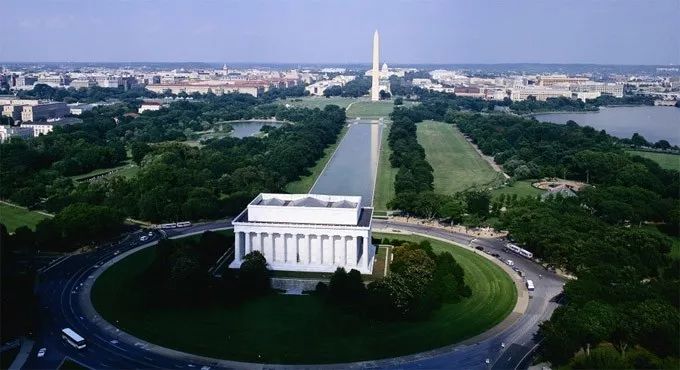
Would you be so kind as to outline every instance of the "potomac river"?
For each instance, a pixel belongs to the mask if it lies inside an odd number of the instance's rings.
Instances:
[[[680,145],[680,108],[672,107],[642,106],[624,106],[620,107],[601,107],[599,111],[579,113],[574,112],[562,113],[536,114],[535,118],[542,121],[564,124],[570,119],[582,126],[590,126],[599,130],[604,129],[611,135],[621,138],[629,138],[636,132],[643,136],[652,143],[662,139],[669,141],[673,145]]]

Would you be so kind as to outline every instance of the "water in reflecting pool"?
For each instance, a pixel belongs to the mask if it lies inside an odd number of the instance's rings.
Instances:
[[[351,125],[332,157],[312,188],[310,193],[317,194],[348,195],[361,196],[363,205],[371,206],[373,202],[373,195],[379,157],[379,150],[383,125],[377,121],[352,121]]]

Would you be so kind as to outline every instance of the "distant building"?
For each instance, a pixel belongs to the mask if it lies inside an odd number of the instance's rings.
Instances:
[[[19,90],[30,90],[32,89],[34,84],[38,81],[37,77],[30,76],[26,76],[22,75],[23,76],[18,76],[14,78],[14,85],[10,87]]]
[[[138,113],[141,114],[146,111],[157,111],[161,109],[162,107],[162,103],[154,101],[144,101],[138,110]]]
[[[90,78],[85,78],[87,79],[75,79],[71,81],[69,86],[76,89],[85,88],[90,88],[96,86],[96,81]]]
[[[236,81],[232,82],[224,81],[203,81],[194,83],[163,83],[155,85],[147,85],[145,89],[161,94],[169,91],[173,94],[185,93],[189,95],[195,93],[203,94],[212,93],[216,95],[221,95],[231,93],[240,93],[252,95],[256,97],[262,94],[271,84],[267,82],[247,81]]]
[[[122,86],[122,81],[120,77],[115,77],[105,76],[107,77],[102,77],[96,78],[96,82],[99,87],[108,88],[117,88],[121,86]]]
[[[69,109],[66,103],[60,102],[43,102],[33,105],[24,105],[21,114],[21,120],[24,122],[34,122],[61,118],[68,114],[69,114]]]
[[[537,84],[540,86],[551,86],[561,84],[576,84],[585,83],[590,81],[590,79],[585,77],[569,77],[565,75],[542,75],[537,77]]]
[[[3,125],[0,125],[0,142],[3,142],[13,137],[18,137],[24,139],[32,138],[34,135],[34,129],[27,127],[15,127]]]
[[[69,118],[64,118],[56,120],[52,120],[45,122],[33,122],[21,123],[20,127],[25,128],[31,128],[33,131],[33,136],[37,137],[41,135],[45,135],[53,131],[54,127],[62,127],[82,122],[83,121],[77,118],[71,117]]]
[[[80,115],[84,113],[85,112],[92,110],[95,106],[96,105],[88,104],[70,104],[68,105],[70,113],[70,114],[75,115]]]

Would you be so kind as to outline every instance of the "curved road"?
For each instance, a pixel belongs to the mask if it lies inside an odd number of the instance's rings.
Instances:
[[[121,240],[102,246],[91,252],[71,256],[52,266],[41,275],[37,291],[39,297],[40,321],[31,355],[24,365],[24,369],[56,369],[66,356],[89,368],[104,369],[160,368],[171,369],[272,368],[280,366],[251,364],[211,359],[182,353],[153,345],[137,339],[115,328],[115,323],[107,324],[83,302],[89,299],[88,289],[100,271],[133,250],[143,247],[139,239],[143,235],[147,235],[148,231],[140,230],[125,236]],[[535,345],[534,336],[540,322],[548,319],[557,305],[555,299],[562,290],[563,280],[539,266],[516,255],[510,256],[503,251],[504,242],[499,239],[475,239],[469,236],[420,225],[398,223],[382,220],[373,220],[373,227],[419,233],[452,241],[464,245],[481,246],[488,250],[514,260],[519,268],[527,274],[527,278],[535,281],[536,289],[525,314],[511,325],[491,337],[472,344],[451,346],[415,355],[391,359],[349,364],[328,365],[322,366],[329,368],[419,368],[513,369],[524,365],[522,361]],[[230,220],[223,220],[180,229],[166,230],[168,237],[184,236],[213,229],[230,228]],[[86,338],[87,347],[81,351],[71,347],[61,339],[60,330],[65,327],[70,327]],[[162,236],[160,232],[154,230],[144,246],[155,244]],[[37,359],[37,350],[44,347],[48,349],[46,355]],[[488,365],[484,362],[487,357],[492,362]]]

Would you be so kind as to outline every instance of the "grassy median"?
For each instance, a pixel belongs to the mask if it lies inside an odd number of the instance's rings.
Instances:
[[[446,304],[428,320],[415,322],[382,322],[347,313],[326,303],[315,296],[291,296],[274,294],[249,301],[236,307],[213,306],[188,309],[171,307],[149,310],[145,302],[144,289],[135,289],[139,276],[152,263],[153,247],[134,254],[106,270],[96,281],[92,296],[94,306],[105,319],[127,332],[156,344],[183,351],[212,357],[243,361],[292,364],[330,363],[377,359],[410,354],[455,343],[485,331],[501,321],[509,314],[514,306],[517,294],[512,280],[498,266],[474,253],[444,242],[431,239],[435,252],[450,251],[465,270],[467,284],[472,288],[473,296],[457,304]],[[421,239],[413,236],[399,236],[400,239]]]
[[[417,135],[418,141],[425,150],[427,160],[434,169],[434,184],[435,192],[446,194],[451,194],[478,186],[490,185],[499,181],[502,175],[495,171],[474,149],[455,126],[441,122],[425,121],[417,125]]]

